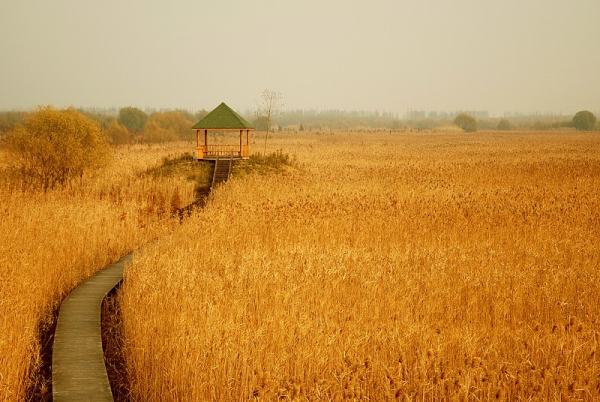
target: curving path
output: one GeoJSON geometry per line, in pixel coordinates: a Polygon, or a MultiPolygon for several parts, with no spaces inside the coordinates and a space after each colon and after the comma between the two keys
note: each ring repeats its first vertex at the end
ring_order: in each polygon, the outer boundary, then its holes
{"type": "Polygon", "coordinates": [[[105,367],[101,333],[101,305],[104,298],[122,279],[124,267],[131,262],[131,253],[98,273],[78,286],[63,302],[60,309],[54,339],[52,359],[52,392],[54,401],[113,401],[111,389],[105,367]]]}
{"type": "MultiPolygon", "coordinates": [[[[102,343],[101,314],[102,301],[109,292],[122,280],[124,268],[131,262],[132,254],[128,254],[115,263],[107,267],[76,287],[61,304],[54,336],[52,356],[52,393],[54,401],[114,401],[104,361],[104,355],[102,343]]],[[[232,161],[228,159],[217,159],[215,163],[211,188],[227,180],[231,173],[232,161]]]]}

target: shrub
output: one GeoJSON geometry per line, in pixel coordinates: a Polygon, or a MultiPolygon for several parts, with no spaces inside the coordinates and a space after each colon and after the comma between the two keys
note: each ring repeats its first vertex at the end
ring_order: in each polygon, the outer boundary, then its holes
{"type": "Polygon", "coordinates": [[[461,128],[466,132],[473,132],[477,131],[477,123],[475,119],[471,116],[467,114],[463,113],[460,113],[454,120],[454,124],[461,128]]]}
{"type": "Polygon", "coordinates": [[[572,122],[574,127],[578,130],[582,131],[586,131],[593,130],[595,126],[596,122],[596,118],[594,114],[587,110],[585,111],[581,111],[577,112],[573,118],[572,122]]]}
{"type": "Polygon", "coordinates": [[[159,143],[178,140],[177,135],[174,130],[170,128],[166,128],[162,127],[159,123],[155,121],[149,120],[144,128],[143,137],[143,142],[150,143],[159,143]]]}
{"type": "Polygon", "coordinates": [[[143,129],[148,117],[146,113],[139,109],[134,107],[126,107],[120,109],[118,119],[119,123],[126,127],[130,131],[135,133],[139,133],[143,129]]]}
{"type": "Polygon", "coordinates": [[[127,128],[122,125],[116,120],[111,120],[108,124],[107,128],[104,130],[107,136],[111,143],[117,145],[126,144],[130,143],[132,138],[131,134],[127,128]]]}
{"type": "Polygon", "coordinates": [[[51,108],[43,108],[28,116],[23,125],[19,125],[8,134],[4,141],[8,152],[12,171],[27,185],[41,188],[45,191],[58,185],[62,185],[74,178],[83,176],[84,172],[101,167],[107,161],[109,149],[106,137],[95,122],[73,109],[59,111],[51,108]]]}
{"type": "Polygon", "coordinates": [[[510,122],[506,119],[502,119],[498,122],[497,129],[500,130],[504,130],[502,131],[511,130],[512,128],[512,126],[510,122]]]}

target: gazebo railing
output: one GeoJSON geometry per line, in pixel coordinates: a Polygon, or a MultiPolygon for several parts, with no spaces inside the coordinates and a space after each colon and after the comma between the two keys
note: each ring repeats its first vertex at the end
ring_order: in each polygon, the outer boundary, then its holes
{"type": "Polygon", "coordinates": [[[249,146],[244,144],[240,147],[239,145],[201,145],[196,148],[196,152],[198,159],[206,158],[227,157],[249,157],[249,146]]]}

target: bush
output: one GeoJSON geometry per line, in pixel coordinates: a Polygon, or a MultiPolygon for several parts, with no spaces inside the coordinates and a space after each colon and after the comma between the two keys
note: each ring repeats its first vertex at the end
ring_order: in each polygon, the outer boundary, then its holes
{"type": "Polygon", "coordinates": [[[461,128],[466,132],[473,132],[477,131],[477,123],[475,119],[471,116],[467,114],[463,113],[460,113],[454,120],[454,124],[461,128]]]}
{"type": "Polygon", "coordinates": [[[101,167],[106,163],[109,151],[107,139],[100,129],[97,123],[89,119],[79,112],[73,109],[59,111],[51,108],[43,108],[27,116],[24,125],[20,125],[8,133],[4,141],[9,155],[9,161],[11,168],[26,185],[41,188],[45,191],[58,185],[62,185],[74,178],[82,177],[84,172],[101,167]]]}
{"type": "Polygon", "coordinates": [[[147,114],[141,110],[137,108],[133,107],[126,107],[120,109],[118,118],[118,122],[125,127],[130,131],[134,133],[139,133],[143,129],[148,118],[147,114]]]}
{"type": "Polygon", "coordinates": [[[596,122],[596,118],[594,114],[587,110],[585,111],[581,111],[577,112],[573,118],[572,122],[574,127],[578,130],[582,131],[586,131],[593,130],[595,127],[596,122]]]}
{"type": "Polygon", "coordinates": [[[510,122],[506,119],[502,119],[498,122],[497,129],[500,130],[504,131],[511,130],[512,128],[512,126],[510,122]]]}
{"type": "Polygon", "coordinates": [[[117,145],[127,144],[131,142],[132,136],[128,129],[120,124],[117,120],[111,120],[108,124],[105,132],[108,138],[112,144],[117,145]]]}
{"type": "Polygon", "coordinates": [[[144,129],[143,138],[143,142],[150,143],[161,143],[163,142],[174,141],[178,139],[177,135],[173,129],[169,128],[163,128],[160,124],[155,121],[149,120],[144,129]]]}

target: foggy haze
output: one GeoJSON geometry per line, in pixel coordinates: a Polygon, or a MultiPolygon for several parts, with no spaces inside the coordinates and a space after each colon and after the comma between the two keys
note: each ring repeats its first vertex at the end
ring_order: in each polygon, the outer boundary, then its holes
{"type": "Polygon", "coordinates": [[[286,109],[310,108],[321,109],[374,110],[402,113],[410,109],[437,110],[473,110],[571,113],[580,109],[600,110],[600,0],[506,0],[502,1],[456,0],[289,1],[283,0],[242,1],[64,1],[4,0],[0,5],[0,109],[29,108],[41,105],[96,107],[120,107],[210,109],[223,101],[240,110],[254,109],[264,88],[282,92],[286,109]]]}

